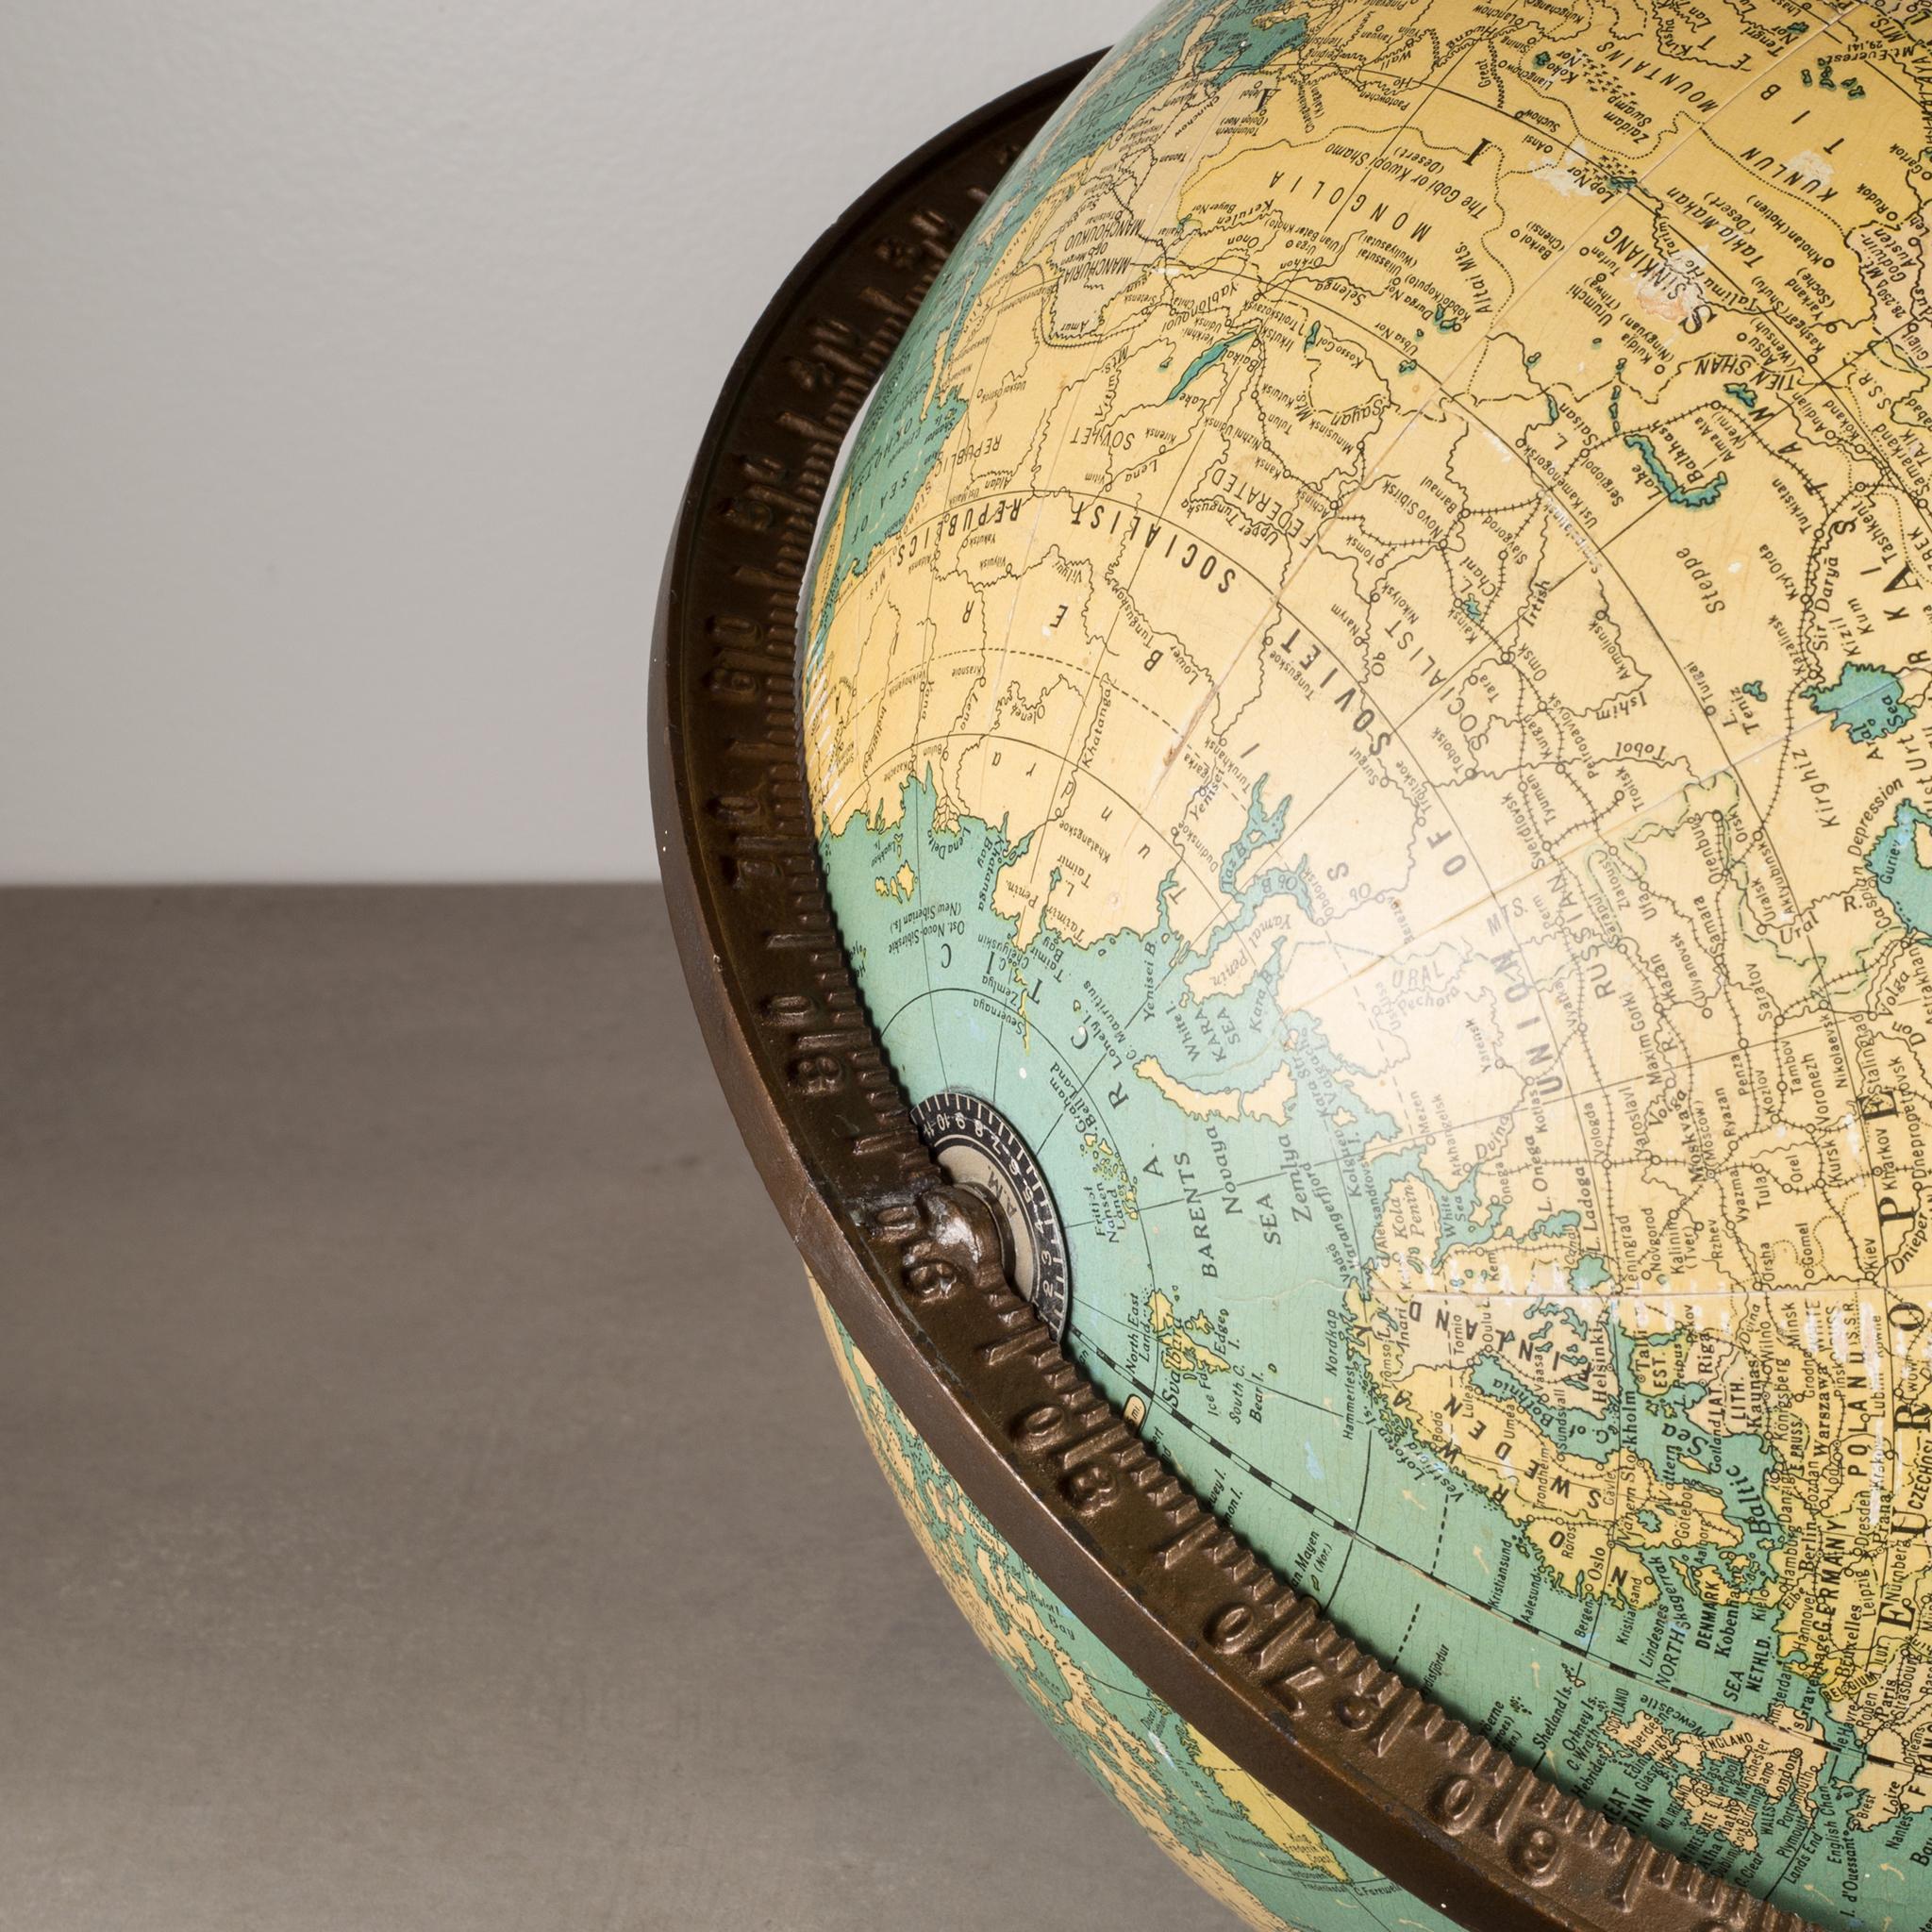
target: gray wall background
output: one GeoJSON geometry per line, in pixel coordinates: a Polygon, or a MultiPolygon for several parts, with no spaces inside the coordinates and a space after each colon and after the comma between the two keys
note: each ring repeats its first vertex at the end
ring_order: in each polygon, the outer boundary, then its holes
{"type": "Polygon", "coordinates": [[[895,0],[0,0],[0,882],[645,877],[654,868],[642,751],[646,638],[672,514],[701,424],[740,341],[789,265],[855,192],[933,131],[1014,82],[1120,36],[1141,0],[991,0],[928,8],[895,0]]]}

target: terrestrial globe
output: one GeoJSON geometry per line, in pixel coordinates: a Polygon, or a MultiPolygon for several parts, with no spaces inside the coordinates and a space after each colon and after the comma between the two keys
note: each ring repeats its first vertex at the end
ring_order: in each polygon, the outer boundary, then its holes
{"type": "MultiPolygon", "coordinates": [[[[824,882],[870,1024],[940,1166],[998,1221],[1004,1271],[1134,1430],[1251,1549],[1382,1664],[1505,1754],[1699,1870],[1832,1932],[1932,1924],[1932,28],[1923,9],[1755,0],[1324,0],[1261,8],[1191,1],[1153,14],[1085,79],[993,192],[920,307],[844,448],[806,577],[797,649],[805,778],[824,882]]],[[[1172,1856],[1256,1925],[1347,1932],[1450,1924],[1240,1762],[1111,1653],[980,1512],[828,1309],[832,1346],[872,1444],[929,1557],[983,1640],[1074,1753],[1172,1856]]]]}

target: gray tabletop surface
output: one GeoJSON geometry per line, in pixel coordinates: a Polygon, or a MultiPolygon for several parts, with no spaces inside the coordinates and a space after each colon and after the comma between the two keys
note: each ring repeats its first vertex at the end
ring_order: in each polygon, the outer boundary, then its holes
{"type": "Polygon", "coordinates": [[[1236,1924],[1170,1866],[1062,1753],[980,1650],[924,1565],[851,1420],[789,1245],[739,1145],[691,1017],[656,892],[641,888],[23,892],[0,894],[0,1924],[6,1927],[367,1932],[912,1927],[1217,1928],[1236,1924]]]}

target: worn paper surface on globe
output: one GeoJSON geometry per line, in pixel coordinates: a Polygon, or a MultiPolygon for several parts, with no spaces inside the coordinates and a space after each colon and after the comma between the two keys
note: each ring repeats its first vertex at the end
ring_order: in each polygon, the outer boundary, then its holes
{"type": "Polygon", "coordinates": [[[1376,5],[1164,8],[1111,58],[1034,145],[958,252],[874,399],[833,500],[806,608],[807,761],[835,905],[874,1018],[908,1093],[983,1095],[1032,1148],[1058,1203],[1072,1277],[1068,1345],[1223,1515],[1367,1646],[1528,1763],[1743,1886],[1845,1931],[1932,1922],[1932,528],[1924,512],[1932,375],[1932,33],[1922,11],[1788,5],[1378,0],[1376,5]]]}

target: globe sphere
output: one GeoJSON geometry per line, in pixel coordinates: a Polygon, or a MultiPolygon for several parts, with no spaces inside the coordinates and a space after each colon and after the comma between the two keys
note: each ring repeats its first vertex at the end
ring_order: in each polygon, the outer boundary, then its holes
{"type": "MultiPolygon", "coordinates": [[[[1704,1867],[1838,1932],[1932,1920],[1932,532],[1926,485],[1932,399],[1932,33],[1922,11],[1720,0],[1349,0],[1259,8],[1182,0],[1130,34],[1032,143],[946,266],[871,399],[830,498],[802,616],[807,772],[832,903],[873,1020],[941,1164],[1001,1206],[1014,1274],[1080,1362],[1224,1518],[1372,1653],[1524,1762],[1704,1867]]],[[[1444,1924],[1259,1787],[1108,1656],[974,1512],[834,1324],[849,1386],[903,1504],[982,1636],[1139,1822],[1255,1924],[1332,1928],[1444,1924]]]]}

